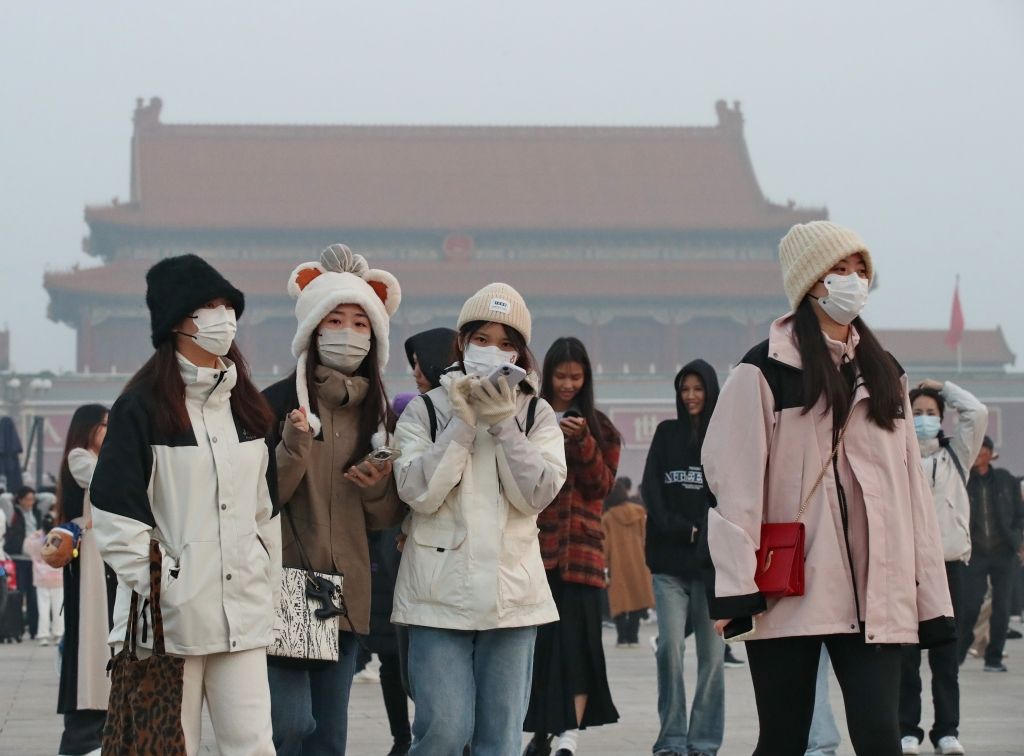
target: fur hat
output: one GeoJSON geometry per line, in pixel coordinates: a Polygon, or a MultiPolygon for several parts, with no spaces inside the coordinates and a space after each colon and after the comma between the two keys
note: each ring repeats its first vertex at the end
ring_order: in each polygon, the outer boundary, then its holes
{"type": "Polygon", "coordinates": [[[528,345],[531,339],[532,325],[531,315],[521,295],[510,285],[502,283],[493,283],[481,289],[466,301],[459,316],[457,328],[461,329],[465,324],[476,321],[496,322],[513,328],[523,336],[528,345]]]}
{"type": "Polygon", "coordinates": [[[401,302],[401,288],[396,278],[386,271],[370,269],[364,257],[354,253],[345,244],[333,244],[321,253],[320,261],[304,263],[293,270],[288,280],[287,291],[296,301],[295,310],[298,326],[292,344],[292,353],[298,360],[296,375],[298,400],[301,407],[305,409],[314,435],[319,433],[321,421],[310,411],[308,388],[305,381],[307,354],[312,335],[324,317],[341,304],[357,304],[367,313],[375,339],[379,367],[383,369],[387,364],[389,353],[389,322],[401,302]]]}
{"type": "Polygon", "coordinates": [[[169,337],[179,322],[211,300],[223,297],[233,304],[236,319],[241,317],[245,304],[244,294],[229,283],[221,274],[202,258],[193,253],[164,259],[152,266],[146,274],[147,289],[146,302],[151,318],[151,338],[154,349],[169,337]]]}
{"type": "Polygon", "coordinates": [[[779,245],[779,256],[783,274],[785,291],[792,309],[796,308],[811,289],[836,263],[853,254],[860,253],[863,257],[869,282],[875,277],[870,253],[864,241],[853,231],[828,221],[813,221],[806,224],[796,224],[784,236],[779,245]]]}

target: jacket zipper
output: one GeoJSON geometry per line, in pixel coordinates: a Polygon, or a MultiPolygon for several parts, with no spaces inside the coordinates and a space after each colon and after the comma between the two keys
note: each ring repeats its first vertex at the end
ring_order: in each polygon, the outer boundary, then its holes
{"type": "MultiPolygon", "coordinates": [[[[839,502],[844,541],[848,563],[850,568],[855,607],[855,626],[860,624],[860,601],[856,581],[855,567],[849,537],[849,519],[848,506],[844,489],[840,481],[838,469],[838,454],[832,459],[832,464],[839,502]]],[[[838,440],[838,430],[833,429],[833,448],[838,440]]],[[[854,411],[851,406],[850,411],[854,411]]]]}

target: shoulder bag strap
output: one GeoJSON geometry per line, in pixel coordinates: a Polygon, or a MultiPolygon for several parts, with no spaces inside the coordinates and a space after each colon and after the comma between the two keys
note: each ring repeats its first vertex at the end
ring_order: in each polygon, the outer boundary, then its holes
{"type": "Polygon", "coordinates": [[[153,538],[150,543],[150,608],[153,624],[154,639],[153,644],[153,655],[165,655],[164,631],[160,601],[162,574],[162,555],[157,541],[153,538]]]}
{"type": "Polygon", "coordinates": [[[429,395],[423,393],[422,397],[427,411],[428,416],[431,442],[436,442],[438,423],[435,405],[429,395]]]}
{"type": "Polygon", "coordinates": [[[819,489],[828,470],[837,456],[856,406],[851,403],[846,419],[828,458],[826,460],[818,476],[814,485],[802,502],[795,522],[799,522],[802,518],[810,501],[819,489]]]}

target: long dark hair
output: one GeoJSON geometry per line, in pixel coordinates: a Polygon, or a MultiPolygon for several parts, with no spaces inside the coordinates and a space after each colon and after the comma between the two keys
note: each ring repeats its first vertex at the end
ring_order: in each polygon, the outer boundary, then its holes
{"type": "MultiPolygon", "coordinates": [[[[528,373],[535,372],[537,362],[524,337],[519,331],[510,326],[502,324],[506,337],[512,344],[518,354],[516,364],[528,373]]],[[[477,320],[464,324],[459,330],[455,346],[456,359],[463,372],[467,372],[463,361],[465,345],[475,332],[486,326],[493,321],[477,320]]],[[[519,387],[523,393],[532,394],[534,389],[529,382],[524,380],[519,387]]]]}
{"type": "MultiPolygon", "coordinates": [[[[352,454],[345,464],[344,470],[356,464],[372,451],[372,437],[382,425],[390,435],[394,430],[396,419],[389,402],[377,358],[377,336],[371,332],[371,344],[368,352],[354,375],[366,378],[369,384],[367,394],[360,407],[357,428],[357,440],[352,454]]],[[[314,387],[316,368],[321,365],[317,345],[319,329],[314,329],[307,347],[306,370],[305,379],[309,394],[310,410],[319,416],[319,408],[314,387]]]]}
{"type": "Polygon", "coordinates": [[[88,449],[96,431],[106,418],[109,412],[108,408],[100,404],[85,404],[76,409],[71,419],[59,472],[56,491],[56,501],[54,506],[56,522],[64,522],[63,510],[63,498],[66,491],[77,485],[70,471],[68,459],[71,451],[81,448],[88,449]]]}
{"type": "MultiPolygon", "coordinates": [[[[125,391],[140,389],[149,400],[147,409],[154,428],[160,435],[169,437],[178,436],[189,432],[191,425],[185,402],[185,386],[176,356],[176,348],[173,340],[164,340],[143,366],[134,374],[125,387],[125,391]]],[[[273,426],[274,416],[264,397],[252,382],[248,365],[237,346],[233,342],[225,358],[235,364],[237,378],[230,397],[231,411],[237,423],[249,434],[259,437],[267,436],[273,426]]]]}
{"type": "Polygon", "coordinates": [[[560,337],[554,341],[544,357],[541,397],[551,403],[554,394],[553,383],[553,375],[558,366],[568,363],[577,363],[582,366],[584,374],[583,384],[575,398],[581,414],[586,421],[588,428],[600,447],[604,447],[606,442],[601,421],[598,416],[595,404],[591,361],[584,345],[577,337],[560,337]]]}
{"type": "MultiPolygon", "coordinates": [[[[835,429],[842,425],[851,407],[855,374],[850,368],[836,369],[809,297],[805,297],[796,310],[794,321],[794,331],[802,362],[804,413],[810,412],[822,397],[824,401],[824,413],[832,412],[835,429]]],[[[896,419],[903,403],[900,381],[895,362],[883,348],[865,322],[859,317],[851,323],[859,335],[854,364],[870,393],[868,401],[868,417],[883,430],[894,431],[896,419]]]]}

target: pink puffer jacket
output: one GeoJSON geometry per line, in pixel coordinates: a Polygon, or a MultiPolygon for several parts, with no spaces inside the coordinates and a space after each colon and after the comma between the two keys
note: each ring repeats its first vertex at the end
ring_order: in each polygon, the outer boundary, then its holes
{"type": "MultiPolygon", "coordinates": [[[[858,632],[863,621],[867,642],[933,645],[951,640],[955,634],[940,537],[929,487],[919,464],[920,453],[907,397],[893,432],[886,432],[867,418],[868,388],[859,384],[838,465],[839,480],[846,494],[848,516],[845,526],[834,473],[831,466],[802,519],[806,528],[806,587],[804,596],[765,600],[753,580],[762,522],[792,522],[831,453],[833,417],[818,408],[803,414],[801,362],[789,315],[773,323],[769,340],[754,348],[731,373],[723,389],[704,442],[702,459],[708,484],[718,501],[709,514],[708,541],[714,572],[711,616],[718,618],[746,617],[764,611],[756,620],[755,639],[858,632]]],[[[852,352],[858,340],[854,331],[847,352],[852,352]]],[[[908,378],[901,376],[905,395],[908,378]]],[[[844,345],[832,343],[842,353],[844,345]]]]}

